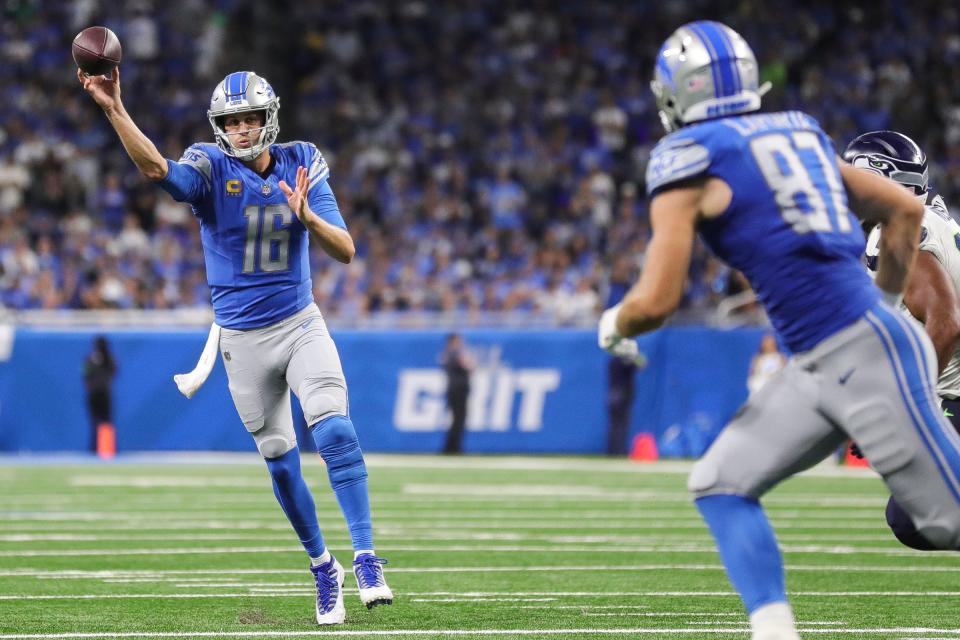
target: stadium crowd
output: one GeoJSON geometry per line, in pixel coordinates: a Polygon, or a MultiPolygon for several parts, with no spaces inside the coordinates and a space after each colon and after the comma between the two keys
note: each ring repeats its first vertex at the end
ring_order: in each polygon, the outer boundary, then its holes
{"type": "MultiPolygon", "coordinates": [[[[363,0],[273,4],[236,0],[138,0],[113,7],[96,0],[46,2],[23,0],[0,7],[0,77],[6,101],[0,113],[0,304],[13,309],[179,308],[209,306],[197,224],[188,209],[139,176],[102,115],[77,84],[69,48],[73,35],[90,24],[105,24],[117,33],[125,47],[121,78],[127,110],[167,157],[175,158],[192,142],[213,140],[205,113],[214,84],[231,70],[250,68],[267,77],[281,97],[281,140],[302,139],[317,143],[332,167],[331,182],[358,248],[355,261],[346,268],[318,255],[313,258],[315,295],[323,311],[349,320],[387,311],[534,312],[561,324],[592,322],[603,303],[611,267],[639,271],[649,233],[643,178],[646,160],[661,131],[648,83],[657,44],[678,25],[696,16],[723,19],[755,46],[764,80],[774,83],[764,108],[801,108],[818,117],[839,148],[863,130],[893,127],[914,137],[930,156],[932,184],[950,203],[960,196],[960,7],[928,0],[855,4],[826,2],[589,2],[462,0],[382,2],[363,0]]],[[[703,309],[742,289],[742,280],[697,246],[683,307],[703,309]]]]}

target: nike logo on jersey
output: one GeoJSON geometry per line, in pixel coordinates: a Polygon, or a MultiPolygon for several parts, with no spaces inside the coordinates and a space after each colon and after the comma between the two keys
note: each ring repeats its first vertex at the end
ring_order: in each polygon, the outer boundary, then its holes
{"type": "Polygon", "coordinates": [[[839,384],[844,385],[854,372],[856,368],[852,368],[844,374],[838,379],[839,384]]]}
{"type": "Polygon", "coordinates": [[[309,325],[313,322],[314,318],[310,318],[300,325],[301,328],[305,330],[309,327],[309,325]]]}

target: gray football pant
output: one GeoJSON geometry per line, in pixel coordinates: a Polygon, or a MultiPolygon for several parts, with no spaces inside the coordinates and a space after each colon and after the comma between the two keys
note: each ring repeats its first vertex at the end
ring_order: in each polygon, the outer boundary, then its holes
{"type": "Polygon", "coordinates": [[[688,486],[695,497],[718,494],[730,494],[758,498],[783,479],[811,466],[833,453],[849,436],[855,441],[925,538],[939,549],[960,549],[960,438],[941,412],[935,392],[936,355],[921,325],[881,304],[857,322],[829,338],[811,350],[794,356],[783,370],[747,402],[692,470],[688,486]]]}
{"type": "Polygon", "coordinates": [[[240,418],[255,440],[259,451],[266,458],[277,458],[297,445],[288,391],[293,390],[299,399],[307,424],[312,426],[325,418],[335,415],[347,415],[347,391],[338,352],[316,304],[312,303],[303,310],[268,327],[251,330],[221,329],[220,350],[229,381],[229,389],[240,418]]]}

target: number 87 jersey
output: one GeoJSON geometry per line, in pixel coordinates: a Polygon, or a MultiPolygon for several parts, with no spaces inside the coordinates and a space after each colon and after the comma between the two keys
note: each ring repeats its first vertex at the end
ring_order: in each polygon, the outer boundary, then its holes
{"type": "Polygon", "coordinates": [[[687,126],[665,137],[652,152],[646,175],[648,195],[697,177],[713,176],[727,182],[733,194],[728,210],[716,218],[701,220],[697,228],[704,241],[717,256],[746,275],[782,342],[792,352],[804,351],[856,320],[879,300],[879,294],[859,260],[866,242],[858,221],[849,210],[833,144],[813,117],[797,111],[718,118],[687,126]]]}
{"type": "Polygon", "coordinates": [[[240,161],[224,154],[215,144],[201,143],[189,146],[178,163],[168,161],[170,172],[160,185],[179,201],[189,202],[200,222],[207,277],[217,324],[230,329],[248,329],[267,326],[294,314],[313,302],[307,230],[289,207],[279,184],[282,180],[292,187],[296,185],[296,173],[299,166],[308,167],[308,202],[312,211],[331,224],[346,229],[328,180],[329,168],[313,143],[289,142],[270,146],[271,163],[263,176],[258,174],[240,161]]]}

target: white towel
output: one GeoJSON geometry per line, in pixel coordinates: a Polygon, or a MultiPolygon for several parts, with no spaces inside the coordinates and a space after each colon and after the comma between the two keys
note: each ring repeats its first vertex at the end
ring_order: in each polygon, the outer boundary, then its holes
{"type": "Polygon", "coordinates": [[[210,329],[206,343],[195,368],[191,372],[184,374],[177,374],[172,377],[180,392],[187,398],[191,398],[207,379],[214,365],[219,345],[220,326],[213,322],[210,329]]]}

